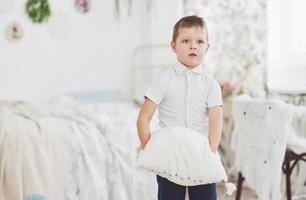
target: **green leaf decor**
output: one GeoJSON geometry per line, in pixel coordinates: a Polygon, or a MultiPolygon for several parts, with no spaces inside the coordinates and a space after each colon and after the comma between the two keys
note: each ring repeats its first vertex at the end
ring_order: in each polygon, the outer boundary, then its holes
{"type": "Polygon", "coordinates": [[[49,5],[48,0],[28,0],[26,4],[26,11],[34,23],[41,23],[47,21],[51,13],[49,5]]]}

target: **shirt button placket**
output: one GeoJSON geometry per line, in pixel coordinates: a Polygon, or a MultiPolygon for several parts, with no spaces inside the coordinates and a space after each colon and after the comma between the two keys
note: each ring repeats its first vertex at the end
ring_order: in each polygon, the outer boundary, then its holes
{"type": "Polygon", "coordinates": [[[190,75],[189,71],[186,71],[187,87],[186,103],[186,114],[185,118],[187,127],[190,128],[189,117],[189,111],[190,95],[190,75]]]}

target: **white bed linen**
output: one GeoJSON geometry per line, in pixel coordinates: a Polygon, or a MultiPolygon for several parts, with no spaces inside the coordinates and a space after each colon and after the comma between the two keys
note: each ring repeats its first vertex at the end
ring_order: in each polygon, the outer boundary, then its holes
{"type": "Polygon", "coordinates": [[[139,184],[132,184],[133,169],[136,158],[136,149],[138,142],[135,123],[139,109],[128,103],[83,103],[67,98],[60,98],[47,104],[35,106],[22,102],[7,102],[1,101],[0,106],[0,200],[22,200],[25,196],[35,193],[44,194],[48,199],[67,200],[141,200],[152,200],[156,198],[156,179],[150,174],[142,174],[145,185],[139,184]]]}

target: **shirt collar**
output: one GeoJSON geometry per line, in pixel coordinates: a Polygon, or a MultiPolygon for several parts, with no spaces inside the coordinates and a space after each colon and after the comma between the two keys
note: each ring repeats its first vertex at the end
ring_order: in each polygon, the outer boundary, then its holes
{"type": "Polygon", "coordinates": [[[202,74],[203,72],[203,68],[202,64],[201,64],[197,66],[191,70],[189,70],[186,66],[185,67],[182,63],[178,62],[175,68],[176,73],[181,76],[182,75],[188,70],[191,71],[196,74],[202,74]]]}

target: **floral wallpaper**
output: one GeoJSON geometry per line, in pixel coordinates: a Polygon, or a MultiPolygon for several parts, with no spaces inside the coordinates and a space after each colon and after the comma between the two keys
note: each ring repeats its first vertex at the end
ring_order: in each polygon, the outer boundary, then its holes
{"type": "Polygon", "coordinates": [[[203,17],[207,25],[210,47],[204,62],[207,71],[215,76],[221,86],[224,103],[224,121],[222,139],[219,149],[223,163],[229,174],[235,175],[234,158],[234,153],[231,149],[231,134],[234,124],[231,114],[231,98],[240,93],[246,93],[254,97],[265,97],[264,77],[266,64],[267,30],[267,21],[266,8],[267,0],[255,0],[251,1],[239,0],[184,0],[184,15],[196,14],[203,17]]]}
{"type": "Polygon", "coordinates": [[[256,0],[252,1],[238,0],[184,0],[184,15],[196,14],[202,16],[206,22],[208,30],[210,46],[205,62],[208,71],[214,74],[216,80],[228,80],[238,82],[240,78],[243,90],[253,96],[262,96],[265,94],[264,89],[264,73],[266,65],[266,45],[267,41],[266,36],[266,29],[267,25],[266,18],[266,6],[267,0],[256,0]]]}

